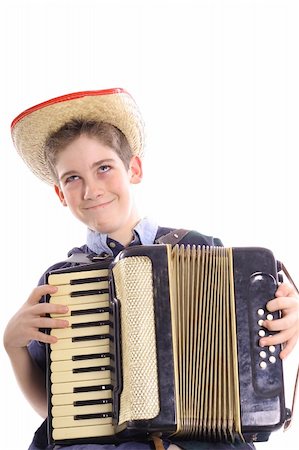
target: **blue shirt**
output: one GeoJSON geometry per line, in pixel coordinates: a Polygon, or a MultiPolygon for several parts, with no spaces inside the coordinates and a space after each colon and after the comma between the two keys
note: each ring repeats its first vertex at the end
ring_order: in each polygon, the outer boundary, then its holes
{"type": "MultiPolygon", "coordinates": [[[[101,234],[94,231],[88,229],[87,234],[87,245],[89,249],[93,252],[97,254],[106,253],[107,255],[116,256],[124,247],[118,242],[108,237],[107,234],[101,234]]],[[[150,245],[154,243],[157,233],[158,229],[158,225],[152,219],[145,217],[137,224],[133,230],[133,238],[130,245],[150,245]]]]}

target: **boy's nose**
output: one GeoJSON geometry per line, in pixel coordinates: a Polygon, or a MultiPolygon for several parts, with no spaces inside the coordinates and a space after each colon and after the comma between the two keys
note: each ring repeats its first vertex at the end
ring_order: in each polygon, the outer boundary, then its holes
{"type": "Polygon", "coordinates": [[[95,199],[102,195],[103,193],[103,189],[99,181],[93,180],[89,180],[85,182],[84,200],[85,199],[95,199]]]}

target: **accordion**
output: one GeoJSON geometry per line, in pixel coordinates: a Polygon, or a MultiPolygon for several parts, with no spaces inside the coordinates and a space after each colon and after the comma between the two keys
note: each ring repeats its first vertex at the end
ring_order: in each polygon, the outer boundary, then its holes
{"type": "Polygon", "coordinates": [[[269,332],[263,326],[263,320],[279,318],[279,314],[266,312],[266,303],[275,296],[281,269],[270,250],[262,248],[184,247],[168,245],[131,246],[122,251],[117,258],[93,262],[51,272],[47,278],[47,282],[58,287],[58,291],[47,299],[50,303],[67,304],[69,310],[66,315],[54,315],[68,319],[69,327],[62,329],[53,329],[49,332],[57,337],[57,342],[48,346],[48,402],[49,406],[48,429],[49,442],[60,445],[81,442],[105,443],[147,439],[152,434],[177,440],[264,441],[287,420],[289,413],[285,406],[282,362],[279,357],[280,346],[259,347],[259,338],[269,332]]]}

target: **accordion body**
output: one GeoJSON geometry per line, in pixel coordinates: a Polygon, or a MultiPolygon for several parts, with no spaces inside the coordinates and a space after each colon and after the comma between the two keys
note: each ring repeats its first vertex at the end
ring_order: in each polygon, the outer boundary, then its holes
{"type": "Polygon", "coordinates": [[[276,319],[279,313],[269,314],[266,309],[266,302],[274,297],[279,279],[279,266],[270,250],[261,248],[184,247],[165,245],[128,247],[114,260],[93,262],[51,272],[48,276],[48,283],[58,286],[58,291],[47,300],[57,304],[68,304],[69,310],[65,318],[69,321],[69,327],[49,331],[58,338],[57,343],[48,346],[48,401],[49,407],[48,428],[49,442],[57,444],[69,444],[75,442],[120,442],[126,440],[142,440],[154,435],[180,440],[251,441],[265,441],[273,431],[282,426],[288,417],[288,411],[285,407],[282,362],[279,357],[280,346],[259,347],[259,338],[268,333],[261,324],[264,319],[276,319]]]}

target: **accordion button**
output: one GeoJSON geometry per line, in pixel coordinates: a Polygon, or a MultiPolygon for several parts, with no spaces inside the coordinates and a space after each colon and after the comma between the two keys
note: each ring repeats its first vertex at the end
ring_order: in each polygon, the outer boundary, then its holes
{"type": "Polygon", "coordinates": [[[258,322],[259,327],[260,326],[263,326],[263,322],[264,322],[261,318],[258,322]]]}
{"type": "Polygon", "coordinates": [[[266,333],[264,330],[259,330],[258,334],[259,334],[260,337],[264,337],[266,333]]]}
{"type": "Polygon", "coordinates": [[[265,312],[262,308],[260,310],[259,308],[257,312],[259,316],[263,316],[265,312]]]}
{"type": "Polygon", "coordinates": [[[265,351],[261,351],[259,354],[261,358],[266,358],[267,354],[265,351]]]}
{"type": "Polygon", "coordinates": [[[275,364],[276,360],[275,355],[274,357],[273,355],[269,357],[269,362],[273,364],[274,362],[275,364]]]}
{"type": "Polygon", "coordinates": [[[275,351],[275,346],[271,345],[270,347],[269,345],[269,351],[272,353],[276,352],[275,351]]]}
{"type": "Polygon", "coordinates": [[[267,367],[267,363],[264,361],[263,360],[260,364],[260,366],[263,370],[264,369],[267,367]]]}
{"type": "Polygon", "coordinates": [[[273,320],[273,315],[272,314],[268,314],[267,316],[267,320],[269,320],[269,321],[273,320]]]}

